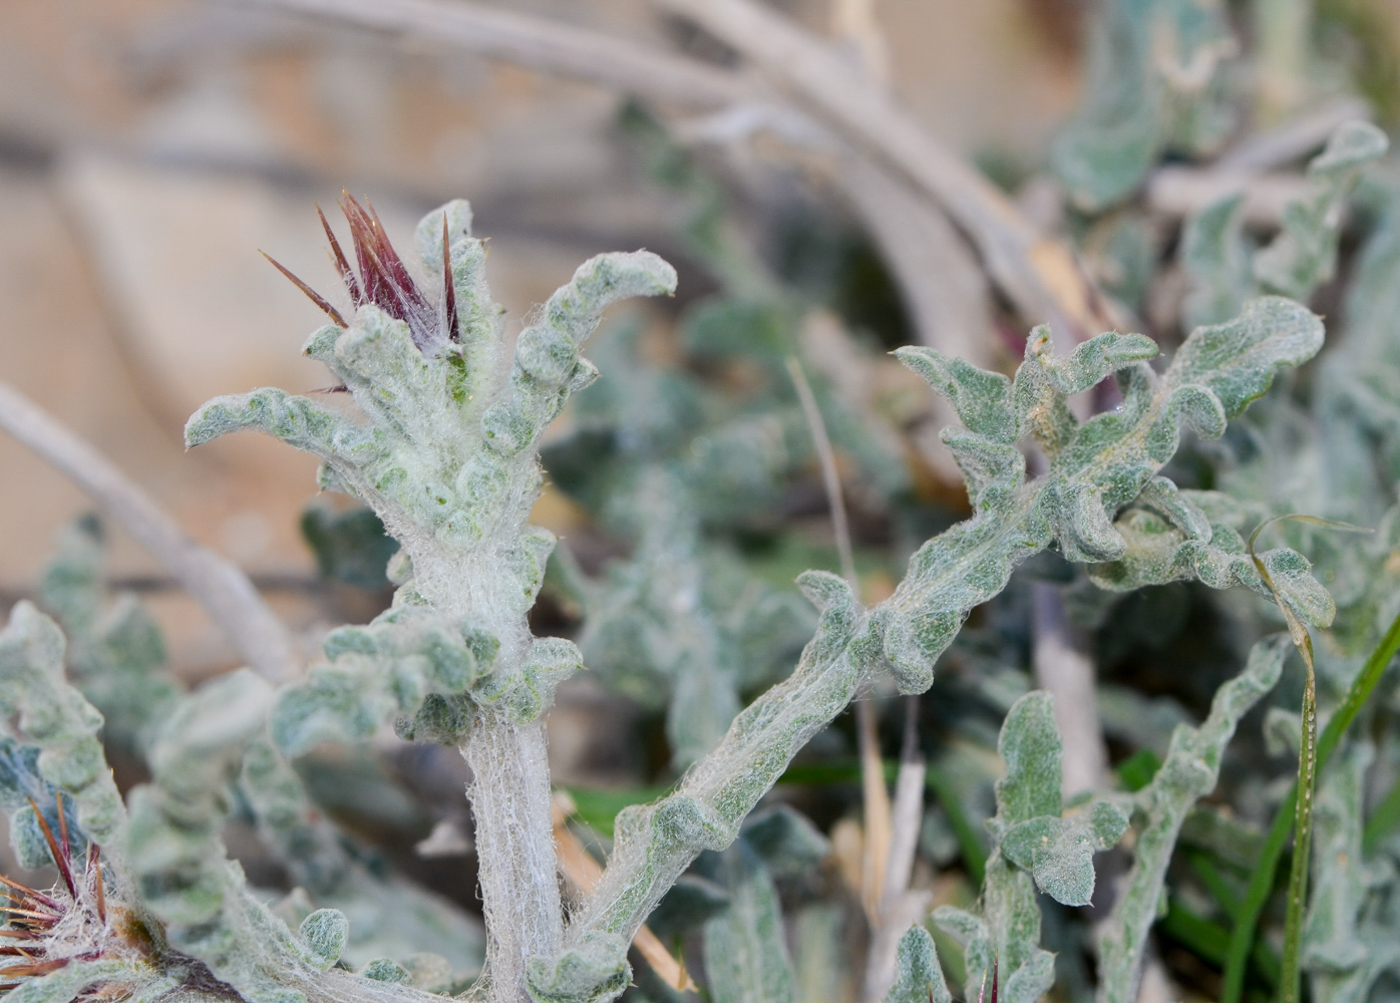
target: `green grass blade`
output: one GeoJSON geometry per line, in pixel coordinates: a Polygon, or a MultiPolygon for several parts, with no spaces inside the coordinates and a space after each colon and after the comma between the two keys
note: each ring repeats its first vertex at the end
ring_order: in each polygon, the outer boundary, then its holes
{"type": "Polygon", "coordinates": [[[1298,1003],[1301,981],[1302,930],[1306,904],[1317,762],[1316,684],[1311,643],[1300,646],[1306,663],[1307,675],[1302,707],[1302,726],[1298,780],[1295,784],[1295,847],[1290,873],[1282,966],[1281,1003],[1298,1003]]]}
{"type": "MultiPolygon", "coordinates": [[[[1277,868],[1294,823],[1297,790],[1296,784],[1285,797],[1270,829],[1257,865],[1254,870],[1231,937],[1220,999],[1220,1003],[1240,1003],[1247,963],[1250,957],[1259,916],[1272,889],[1277,868]]],[[[1322,768],[1377,685],[1400,646],[1400,617],[1398,615],[1353,682],[1342,703],[1325,728],[1317,744],[1317,769],[1322,768]]]]}
{"type": "Polygon", "coordinates": [[[981,887],[984,880],[987,855],[987,850],[975,827],[967,815],[955,791],[942,773],[935,769],[929,768],[926,774],[926,785],[935,795],[947,814],[960,848],[962,858],[975,887],[981,887]]]}
{"type": "Polygon", "coordinates": [[[1363,850],[1368,855],[1373,854],[1383,839],[1400,826],[1400,782],[1387,795],[1376,807],[1366,825],[1363,836],[1363,850]]]}

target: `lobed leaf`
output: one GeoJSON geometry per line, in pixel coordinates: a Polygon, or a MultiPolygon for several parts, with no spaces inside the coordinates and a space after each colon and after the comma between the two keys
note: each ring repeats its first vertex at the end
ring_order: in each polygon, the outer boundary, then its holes
{"type": "MultiPolygon", "coordinates": [[[[306,681],[283,689],[272,712],[271,730],[279,748],[291,756],[301,755],[321,741],[351,741],[369,738],[385,719],[396,714],[406,721],[405,728],[424,730],[429,721],[418,719],[430,697],[454,697],[463,695],[490,673],[500,644],[483,631],[461,624],[421,606],[398,606],[382,614],[366,627],[342,627],[328,635],[323,647],[328,660],[309,669],[306,681]]],[[[439,703],[426,706],[429,716],[438,712],[439,703]]],[[[442,736],[451,741],[460,736],[442,736]]]]}
{"type": "Polygon", "coordinates": [[[665,893],[702,850],[725,850],[738,835],[741,823],[806,742],[846,706],[854,692],[858,672],[847,650],[864,624],[864,612],[843,580],[825,572],[806,572],[798,582],[822,612],[818,630],[792,675],[766,692],[736,717],[721,743],[684,775],[676,792],[652,805],[625,809],[616,819],[614,846],[604,878],[571,920],[564,951],[558,957],[533,959],[530,968],[531,992],[553,999],[608,1000],[622,987],[615,981],[626,976],[625,946],[665,893]]]}
{"type": "Polygon", "coordinates": [[[1310,195],[1285,207],[1282,230],[1270,245],[1257,254],[1253,263],[1253,274],[1264,290],[1306,301],[1317,287],[1332,277],[1345,200],[1356,182],[1362,169],[1385,153],[1389,143],[1384,133],[1369,123],[1357,121],[1344,124],[1333,133],[1324,151],[1309,164],[1308,175],[1313,190],[1310,195]]]}
{"type": "MultiPolygon", "coordinates": [[[[1029,483],[1008,444],[968,431],[946,436],[968,476],[975,515],[925,544],[911,559],[908,571],[892,597],[873,609],[870,627],[903,692],[921,692],[931,684],[934,663],[951,642],[971,608],[1002,591],[1015,565],[1055,542],[1069,560],[1112,563],[1129,557],[1129,545],[1113,524],[1113,517],[1146,489],[1150,500],[1165,505],[1172,493],[1156,474],[1174,453],[1184,425],[1210,437],[1222,434],[1226,422],[1269,388],[1276,367],[1303,363],[1321,347],[1323,332],[1320,320],[1298,304],[1278,298],[1254,300],[1231,322],[1194,331],[1159,378],[1137,360],[1149,352],[1146,341],[1105,334],[1079,348],[1068,361],[1052,361],[1045,332],[1033,333],[1012,387],[1017,429],[1034,432],[1052,457],[1048,471],[1029,483]],[[1064,391],[1083,387],[1091,378],[1111,370],[1118,371],[1124,402],[1116,412],[1098,415],[1080,426],[1067,411],[1064,391]]],[[[1210,564],[1193,551],[1174,552],[1164,566],[1176,573],[1210,564]]],[[[1202,520],[1181,505],[1167,506],[1199,534],[1202,520]]],[[[1118,572],[1127,580],[1145,573],[1137,556],[1118,572]]],[[[926,350],[917,365],[938,376],[926,350]]],[[[957,395],[976,385],[973,379],[959,378],[957,395]]],[[[973,404],[965,401],[960,408],[973,414],[973,404]]]]}
{"type": "Polygon", "coordinates": [[[26,600],[13,607],[7,626],[0,633],[0,726],[21,742],[39,750],[34,762],[40,776],[74,803],[78,825],[87,837],[117,852],[127,815],[98,738],[104,719],[64,678],[65,640],[57,625],[26,600]]]}

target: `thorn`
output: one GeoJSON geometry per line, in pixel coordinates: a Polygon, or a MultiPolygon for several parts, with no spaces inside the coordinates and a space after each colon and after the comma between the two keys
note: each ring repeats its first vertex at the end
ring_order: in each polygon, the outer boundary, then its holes
{"type": "Polygon", "coordinates": [[[26,898],[31,898],[41,903],[59,909],[59,903],[48,896],[29,887],[4,876],[0,874],[0,884],[14,890],[5,892],[13,901],[21,901],[26,898]],[[20,892],[17,897],[14,892],[20,892]]]}
{"type": "Polygon", "coordinates": [[[360,290],[353,271],[344,255],[341,247],[319,205],[316,203],[316,210],[330,244],[337,267],[355,306],[360,306],[364,302],[361,296],[360,290]]]}
{"type": "Polygon", "coordinates": [[[444,213],[443,222],[443,244],[444,292],[446,319],[445,317],[446,329],[449,340],[455,342],[459,341],[457,309],[455,298],[455,290],[451,265],[450,254],[449,234],[446,213],[444,213]]]}
{"type": "Polygon", "coordinates": [[[289,270],[265,252],[258,252],[295,285],[340,327],[348,327],[346,321],[334,307],[289,270]]]}
{"type": "Polygon", "coordinates": [[[70,960],[66,958],[59,958],[32,964],[8,967],[3,970],[5,975],[31,978],[49,974],[66,966],[70,960]]]}
{"type": "Polygon", "coordinates": [[[71,870],[72,861],[70,840],[61,790],[56,790],[55,799],[59,830],[59,837],[60,848],[66,862],[71,870]]]}
{"type": "Polygon", "coordinates": [[[60,852],[54,836],[46,820],[31,797],[29,803],[40,826],[50,850],[51,855],[72,897],[76,901],[77,897],[75,885],[73,881],[71,871],[67,864],[66,855],[60,852]]]}

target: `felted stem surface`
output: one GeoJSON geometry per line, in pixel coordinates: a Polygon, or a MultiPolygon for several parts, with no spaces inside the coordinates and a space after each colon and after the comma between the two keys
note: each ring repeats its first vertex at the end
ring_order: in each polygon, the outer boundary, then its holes
{"type": "Polygon", "coordinates": [[[556,849],[552,833],[551,798],[543,722],[516,724],[482,713],[460,751],[475,774],[469,792],[474,818],[480,889],[489,937],[485,971],[487,999],[493,1003],[519,1003],[530,998],[526,986],[526,964],[532,955],[550,956],[562,945],[562,909],[557,877],[556,849]]]}

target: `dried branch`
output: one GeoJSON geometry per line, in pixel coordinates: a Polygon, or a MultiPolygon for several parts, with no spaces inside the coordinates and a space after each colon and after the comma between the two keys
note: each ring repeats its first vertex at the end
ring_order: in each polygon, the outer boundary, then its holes
{"type": "Polygon", "coordinates": [[[831,33],[845,45],[867,75],[881,85],[888,85],[890,73],[890,59],[887,41],[878,24],[874,0],[835,0],[831,12],[831,33]]]}
{"type": "Polygon", "coordinates": [[[825,491],[829,502],[837,550],[842,574],[854,592],[859,593],[859,582],[855,567],[848,520],[834,452],[812,389],[797,359],[790,357],[786,362],[813,438],[822,473],[825,491]]]}
{"type": "Polygon", "coordinates": [[[992,303],[987,281],[975,256],[939,206],[876,160],[856,153],[838,176],[847,196],[883,250],[885,263],[897,280],[907,304],[919,343],[983,368],[992,367],[992,303]]]}
{"type": "Polygon", "coordinates": [[[1241,213],[1248,224],[1276,227],[1280,224],[1285,206],[1305,196],[1312,188],[1302,173],[1271,173],[1262,175],[1247,171],[1224,171],[1214,167],[1200,168],[1173,165],[1160,168],[1151,175],[1146,186],[1146,201],[1154,212],[1177,218],[1192,216],[1222,198],[1238,193],[1245,195],[1241,213]]]}
{"type": "Polygon", "coordinates": [[[1222,171],[1259,173],[1287,165],[1323,147],[1337,128],[1347,122],[1358,120],[1370,120],[1371,114],[1366,102],[1356,98],[1346,97],[1332,102],[1274,128],[1251,134],[1217,158],[1213,166],[1222,171]]]}
{"type": "Polygon", "coordinates": [[[1281,222],[1284,206],[1305,196],[1310,186],[1301,173],[1284,171],[1288,166],[1325,145],[1330,136],[1344,123],[1371,118],[1367,103],[1354,98],[1342,98],[1276,127],[1247,137],[1206,167],[1171,165],[1158,168],[1147,180],[1146,197],[1153,210],[1173,216],[1189,216],[1217,200],[1237,192],[1245,195],[1242,211],[1246,223],[1275,226],[1281,222]]]}
{"type": "Polygon", "coordinates": [[[938,201],[976,244],[989,272],[1027,320],[1066,325],[1079,340],[1110,325],[1104,304],[1066,245],[1038,234],[1009,199],[971,166],[939,145],[878,86],[824,43],[775,13],[747,0],[656,0],[662,8],[689,19],[744,54],[860,146],[879,156],[938,201]]]}
{"type": "Polygon", "coordinates": [[[862,848],[861,901],[872,929],[879,930],[882,894],[892,840],[893,812],[886,784],[873,705],[868,690],[855,701],[859,757],[861,769],[864,826],[862,848]]]}
{"type": "Polygon", "coordinates": [[[918,698],[907,696],[904,741],[891,818],[890,837],[882,890],[877,913],[872,922],[872,934],[867,956],[862,997],[864,1003],[877,1003],[884,999],[897,974],[897,950],[900,939],[911,925],[922,922],[929,908],[931,893],[926,890],[911,890],[909,886],[923,815],[926,764],[918,749],[917,728],[918,698]]]}
{"type": "MultiPolygon", "coordinates": [[[[939,202],[977,245],[989,272],[1028,320],[1066,324],[1078,339],[1112,325],[1102,301],[1066,246],[1040,235],[1007,198],[973,168],[938,145],[862,71],[779,16],[740,0],[658,0],[663,6],[693,20],[731,44],[811,102],[862,148],[869,148],[939,202]]],[[[736,103],[772,100],[760,82],[688,57],[653,52],[600,33],[470,4],[448,4],[435,0],[233,0],[239,3],[302,13],[382,31],[424,38],[547,72],[593,81],[645,98],[700,109],[724,108],[736,103]]]]}
{"type": "Polygon", "coordinates": [[[718,108],[756,97],[756,81],[692,58],[656,52],[586,29],[470,3],[447,3],[436,0],[234,0],[242,4],[300,13],[389,33],[430,40],[541,71],[595,82],[638,96],[694,108],[718,108]]]}
{"type": "Polygon", "coordinates": [[[221,629],[251,668],[275,683],[295,675],[296,663],[292,641],[284,625],[278,620],[240,569],[194,541],[141,489],[80,438],[13,388],[0,382],[0,427],[78,486],[188,590],[221,629]]]}

